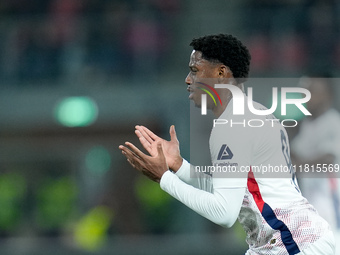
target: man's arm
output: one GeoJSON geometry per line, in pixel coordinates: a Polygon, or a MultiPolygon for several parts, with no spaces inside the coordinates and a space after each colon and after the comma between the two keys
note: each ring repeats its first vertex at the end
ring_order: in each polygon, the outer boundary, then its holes
{"type": "Polygon", "coordinates": [[[222,188],[214,189],[212,193],[198,189],[185,183],[169,171],[166,171],[162,177],[160,183],[161,188],[169,194],[196,212],[206,218],[215,223],[224,227],[231,227],[235,222],[239,214],[245,192],[245,188],[222,188]]]}
{"type": "Polygon", "coordinates": [[[163,153],[162,144],[158,142],[157,150],[157,154],[153,156],[146,155],[137,148],[132,143],[126,143],[126,146],[119,146],[123,153],[127,158],[128,162],[135,168],[156,182],[160,182],[161,188],[171,195],[196,212],[217,224],[227,227],[232,226],[236,220],[240,210],[244,196],[245,188],[238,187],[232,188],[225,188],[220,184],[222,180],[218,180],[219,182],[218,188],[215,188],[212,193],[201,190],[189,185],[182,181],[174,174],[167,170],[167,164],[163,153]]]}
{"type": "Polygon", "coordinates": [[[200,187],[199,182],[199,178],[198,174],[193,171],[191,171],[192,166],[189,162],[184,159],[183,160],[181,167],[175,172],[175,174],[179,179],[188,184],[196,188],[198,188],[200,187]]]}

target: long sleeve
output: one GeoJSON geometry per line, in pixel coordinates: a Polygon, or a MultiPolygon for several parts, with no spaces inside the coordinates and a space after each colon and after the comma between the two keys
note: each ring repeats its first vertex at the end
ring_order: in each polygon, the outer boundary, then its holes
{"type": "Polygon", "coordinates": [[[215,223],[225,227],[231,227],[237,219],[242,203],[245,191],[245,187],[225,188],[218,188],[213,190],[213,193],[198,189],[180,180],[179,177],[169,171],[167,171],[162,177],[160,183],[161,188],[175,198],[199,214],[215,223]]]}
{"type": "Polygon", "coordinates": [[[196,173],[190,169],[191,167],[190,163],[187,160],[183,159],[183,162],[181,166],[176,173],[176,176],[178,176],[180,180],[196,188],[199,188],[199,181],[197,173],[196,173]]]}

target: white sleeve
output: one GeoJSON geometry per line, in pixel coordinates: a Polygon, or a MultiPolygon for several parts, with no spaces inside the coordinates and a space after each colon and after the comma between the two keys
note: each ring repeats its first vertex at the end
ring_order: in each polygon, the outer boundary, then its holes
{"type": "Polygon", "coordinates": [[[231,227],[236,220],[239,214],[245,192],[245,187],[233,188],[220,188],[214,189],[212,193],[201,190],[187,184],[178,178],[179,177],[167,170],[163,175],[160,182],[160,185],[162,189],[181,202],[199,214],[215,223],[225,227],[231,227]]]}
{"type": "Polygon", "coordinates": [[[199,176],[194,176],[195,172],[193,170],[191,173],[191,166],[189,162],[186,160],[184,158],[181,166],[177,171],[175,174],[179,177],[179,179],[190,185],[194,187],[199,188],[199,176]]]}

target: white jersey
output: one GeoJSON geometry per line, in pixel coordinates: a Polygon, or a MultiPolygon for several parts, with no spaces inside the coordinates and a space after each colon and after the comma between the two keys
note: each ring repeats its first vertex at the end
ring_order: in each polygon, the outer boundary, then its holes
{"type": "MultiPolygon", "coordinates": [[[[251,169],[238,184],[247,187],[238,219],[247,233],[247,241],[253,254],[288,254],[295,254],[304,249],[317,240],[329,229],[328,224],[319,216],[315,210],[300,193],[293,169],[291,167],[289,145],[286,132],[282,125],[272,116],[260,116],[254,115],[247,110],[244,116],[236,116],[232,114],[232,101],[220,118],[228,121],[228,125],[216,125],[211,134],[210,147],[213,165],[237,165],[239,170],[251,169]],[[276,170],[280,172],[264,173],[260,170],[276,170]],[[222,155],[225,148],[229,148],[229,153],[225,152],[224,160],[222,155]],[[269,173],[271,178],[265,178],[269,173]],[[277,174],[279,178],[272,178],[277,174]]],[[[254,102],[255,109],[267,109],[263,106],[254,102]]],[[[228,180],[233,187],[233,177],[228,180]]],[[[221,178],[221,185],[225,181],[221,178]]]]}
{"type": "MultiPolygon", "coordinates": [[[[234,172],[215,172],[193,180],[188,177],[188,167],[182,167],[175,175],[168,172],[164,174],[161,180],[161,188],[200,214],[221,225],[229,227],[233,224],[233,218],[235,214],[247,234],[247,242],[249,246],[248,254],[297,254],[308,247],[322,236],[330,231],[328,223],[318,215],[315,210],[300,193],[294,174],[290,172],[291,168],[289,145],[286,132],[279,122],[274,120],[272,116],[256,116],[247,111],[245,115],[234,116],[232,112],[232,100],[218,120],[227,124],[216,125],[211,132],[210,143],[211,159],[215,169],[231,165],[234,172]],[[288,171],[279,173],[279,179],[272,175],[268,178],[259,171],[266,169],[278,167],[288,171]]],[[[263,106],[254,102],[255,109],[267,109],[263,106]]]]}

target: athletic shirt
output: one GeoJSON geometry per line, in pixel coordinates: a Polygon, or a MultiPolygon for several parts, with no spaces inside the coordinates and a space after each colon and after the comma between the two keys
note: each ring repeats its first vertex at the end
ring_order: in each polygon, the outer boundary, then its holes
{"type": "MultiPolygon", "coordinates": [[[[210,148],[212,164],[216,168],[226,166],[233,166],[233,172],[219,172],[215,171],[209,174],[199,175],[195,179],[188,180],[188,167],[183,167],[177,172],[177,176],[169,173],[164,174],[161,180],[161,188],[197,212],[218,224],[230,227],[229,223],[222,224],[214,220],[223,213],[233,215],[231,208],[236,208],[239,221],[246,232],[247,236],[246,240],[249,245],[248,254],[290,254],[296,254],[305,249],[330,230],[328,223],[320,217],[312,205],[301,195],[294,173],[291,169],[289,145],[286,131],[278,121],[272,115],[266,116],[253,115],[245,106],[245,115],[233,115],[233,100],[231,100],[226,109],[219,118],[219,122],[224,124],[217,124],[213,127],[210,138],[210,148]],[[273,169],[278,167],[287,171],[272,174],[262,173],[258,169],[273,169]],[[239,201],[227,195],[233,191],[242,192],[239,201]],[[220,201],[221,207],[215,205],[220,201]],[[187,183],[182,185],[181,180],[187,183]],[[188,188],[187,184],[194,186],[188,188]]],[[[258,109],[267,110],[263,105],[253,102],[254,107],[258,109]]]]}

